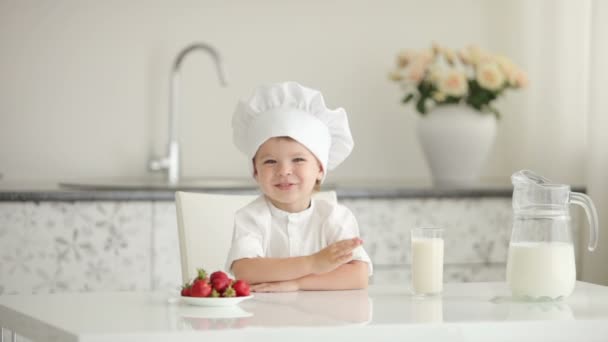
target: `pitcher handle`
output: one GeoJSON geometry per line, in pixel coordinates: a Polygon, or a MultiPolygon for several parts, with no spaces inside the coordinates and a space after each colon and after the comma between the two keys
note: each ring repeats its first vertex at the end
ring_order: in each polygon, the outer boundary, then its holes
{"type": "Polygon", "coordinates": [[[570,192],[570,203],[579,205],[584,208],[589,224],[589,230],[590,234],[589,236],[588,251],[594,251],[597,246],[598,240],[598,216],[594,205],[590,197],[585,194],[576,192],[570,192]]]}

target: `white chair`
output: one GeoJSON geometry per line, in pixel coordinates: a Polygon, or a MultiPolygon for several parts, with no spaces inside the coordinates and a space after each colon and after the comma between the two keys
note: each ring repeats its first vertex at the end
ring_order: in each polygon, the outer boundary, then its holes
{"type": "MultiPolygon", "coordinates": [[[[175,195],[177,215],[182,277],[183,284],[195,277],[197,268],[204,267],[208,273],[218,270],[224,270],[225,263],[230,246],[233,232],[234,216],[237,210],[243,207],[259,196],[257,194],[247,195],[217,194],[205,193],[194,193],[177,191],[175,195]]],[[[335,202],[337,198],[335,191],[328,191],[315,194],[315,198],[319,198],[335,202]]]]}

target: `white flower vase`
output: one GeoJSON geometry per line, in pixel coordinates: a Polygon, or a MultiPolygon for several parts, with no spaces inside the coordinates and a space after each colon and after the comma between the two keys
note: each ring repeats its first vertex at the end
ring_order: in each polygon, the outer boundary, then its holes
{"type": "Polygon", "coordinates": [[[481,168],[493,144],[496,134],[496,117],[488,113],[481,113],[465,105],[441,105],[433,109],[420,119],[417,128],[418,136],[431,171],[434,185],[438,187],[462,187],[474,185],[478,180],[481,168]]]}

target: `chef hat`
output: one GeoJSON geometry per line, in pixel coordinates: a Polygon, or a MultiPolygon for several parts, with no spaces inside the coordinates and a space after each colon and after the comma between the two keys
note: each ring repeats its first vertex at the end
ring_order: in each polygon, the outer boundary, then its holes
{"type": "Polygon", "coordinates": [[[270,138],[284,136],[290,137],[308,148],[317,158],[322,165],[324,174],[338,166],[350,153],[354,145],[349,126],[346,112],[342,107],[332,110],[326,107],[322,94],[316,90],[304,87],[296,82],[285,82],[257,87],[249,99],[239,101],[232,120],[233,134],[233,140],[238,149],[245,154],[248,158],[252,159],[261,145],[270,138]]]}

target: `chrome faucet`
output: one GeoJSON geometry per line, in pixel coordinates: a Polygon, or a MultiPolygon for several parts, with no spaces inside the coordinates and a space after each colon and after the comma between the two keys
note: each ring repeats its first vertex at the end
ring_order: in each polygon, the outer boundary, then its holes
{"type": "Polygon", "coordinates": [[[191,52],[197,50],[203,50],[210,54],[215,64],[221,86],[226,86],[226,81],[222,66],[221,59],[215,48],[207,44],[198,42],[190,45],[181,50],[175,59],[171,73],[170,80],[169,131],[168,154],[164,157],[151,159],[149,163],[149,169],[152,171],[162,171],[167,170],[168,185],[175,185],[179,182],[180,174],[180,152],[178,136],[179,94],[179,73],[181,64],[186,56],[191,52]]]}

